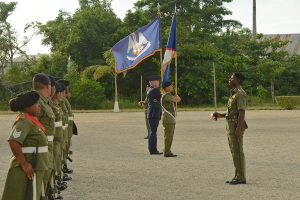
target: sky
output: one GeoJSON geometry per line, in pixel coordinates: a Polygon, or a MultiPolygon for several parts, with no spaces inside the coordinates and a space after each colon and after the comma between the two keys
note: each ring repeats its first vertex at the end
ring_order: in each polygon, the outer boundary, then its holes
{"type": "MultiPolygon", "coordinates": [[[[270,34],[300,33],[300,11],[299,13],[300,4],[300,0],[257,0],[257,30],[259,33],[270,34]]],[[[55,18],[60,10],[64,10],[71,13],[75,12],[79,5],[77,0],[13,0],[18,2],[17,7],[13,14],[9,18],[9,20],[18,33],[19,42],[23,41],[24,34],[23,30],[27,22],[38,21],[44,23],[55,18]]],[[[234,19],[240,21],[245,27],[252,28],[252,0],[233,0],[233,2],[224,5],[232,11],[232,15],[225,18],[229,19],[234,19]]],[[[133,8],[133,5],[136,0],[113,0],[112,7],[117,16],[123,19],[127,10],[133,8]]],[[[27,50],[28,54],[49,53],[49,47],[41,45],[41,36],[36,36],[29,44],[26,50],[27,50]]],[[[6,2],[11,2],[11,0],[0,0],[6,2]]]]}

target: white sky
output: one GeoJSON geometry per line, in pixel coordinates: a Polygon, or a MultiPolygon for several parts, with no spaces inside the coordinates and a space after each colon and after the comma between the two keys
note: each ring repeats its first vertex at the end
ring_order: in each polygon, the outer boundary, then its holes
{"type": "MultiPolygon", "coordinates": [[[[259,33],[300,33],[300,11],[299,13],[300,4],[300,0],[257,0],[257,28],[259,33]]],[[[21,42],[24,35],[23,30],[26,23],[34,21],[44,22],[55,19],[60,9],[73,13],[78,7],[78,0],[14,0],[18,2],[18,4],[14,13],[10,16],[9,20],[17,31],[19,35],[19,39],[21,42]]],[[[234,19],[239,21],[246,27],[252,28],[252,0],[235,0],[231,3],[226,5],[234,14],[228,18],[234,19]]],[[[137,0],[113,0],[112,5],[114,11],[120,18],[124,18],[126,11],[132,8],[133,4],[137,0]]],[[[45,53],[49,53],[49,48],[41,45],[41,37],[35,37],[28,46],[27,50],[29,54],[45,53]]],[[[6,2],[11,2],[11,0],[0,0],[6,2]]]]}

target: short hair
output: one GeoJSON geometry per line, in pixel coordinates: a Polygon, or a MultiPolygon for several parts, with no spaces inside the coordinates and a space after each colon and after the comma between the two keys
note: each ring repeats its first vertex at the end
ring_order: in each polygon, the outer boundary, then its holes
{"type": "Polygon", "coordinates": [[[47,87],[49,86],[47,85],[42,84],[44,83],[37,82],[33,82],[33,89],[36,90],[41,90],[47,87]]]}
{"type": "Polygon", "coordinates": [[[243,83],[246,78],[245,77],[242,73],[238,72],[234,73],[233,76],[239,80],[241,84],[243,83]]]}

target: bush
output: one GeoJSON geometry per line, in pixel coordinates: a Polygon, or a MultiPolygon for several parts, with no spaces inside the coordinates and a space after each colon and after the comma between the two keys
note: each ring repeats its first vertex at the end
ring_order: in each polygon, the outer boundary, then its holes
{"type": "Polygon", "coordinates": [[[277,98],[276,96],[276,101],[278,105],[285,109],[290,110],[294,109],[298,106],[300,105],[300,96],[278,96],[277,98]]]}
{"type": "Polygon", "coordinates": [[[104,88],[101,85],[101,84],[93,80],[90,80],[86,79],[84,80],[78,80],[72,83],[71,88],[71,93],[72,97],[71,98],[71,102],[74,108],[77,109],[97,109],[101,108],[101,105],[105,100],[104,88]]]}

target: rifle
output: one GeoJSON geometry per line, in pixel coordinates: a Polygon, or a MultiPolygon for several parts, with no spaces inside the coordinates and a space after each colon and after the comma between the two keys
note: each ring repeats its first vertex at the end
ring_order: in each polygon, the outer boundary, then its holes
{"type": "MultiPolygon", "coordinates": [[[[37,195],[32,193],[37,190],[35,188],[34,190],[33,181],[34,180],[29,180],[28,178],[27,183],[25,196],[25,200],[34,200],[33,195],[37,195]]],[[[32,160],[31,164],[34,171],[35,171],[37,163],[38,145],[36,148],[36,151],[32,153],[32,160]]]]}

